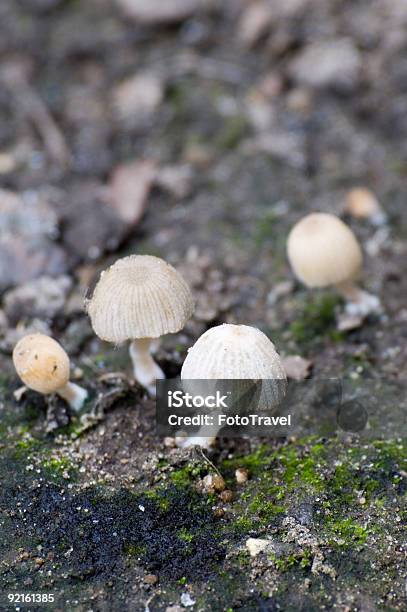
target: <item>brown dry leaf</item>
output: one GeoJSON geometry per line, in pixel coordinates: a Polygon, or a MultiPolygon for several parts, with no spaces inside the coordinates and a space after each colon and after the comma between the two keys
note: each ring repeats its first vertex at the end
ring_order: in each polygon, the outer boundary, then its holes
{"type": "Polygon", "coordinates": [[[286,357],[282,359],[284,369],[285,369],[287,377],[294,380],[299,381],[306,379],[309,375],[313,364],[312,361],[305,359],[300,356],[296,355],[292,355],[286,357]]]}
{"type": "Polygon", "coordinates": [[[156,163],[151,160],[140,161],[138,160],[118,165],[113,172],[109,184],[109,191],[108,200],[123,221],[128,224],[135,225],[141,218],[145,209],[149,193],[156,177],[157,171],[156,163]]]}
{"type": "Polygon", "coordinates": [[[116,0],[118,5],[125,15],[140,23],[153,25],[155,24],[176,23],[189,18],[195,14],[198,10],[210,8],[214,5],[213,0],[116,0]]]}

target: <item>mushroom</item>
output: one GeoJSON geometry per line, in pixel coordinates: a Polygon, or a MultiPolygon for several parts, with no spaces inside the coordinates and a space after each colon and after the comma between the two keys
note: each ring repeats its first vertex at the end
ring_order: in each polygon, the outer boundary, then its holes
{"type": "Polygon", "coordinates": [[[187,320],[191,317],[194,307],[192,296],[189,287],[179,273],[169,264],[157,257],[146,255],[132,255],[116,261],[112,266],[102,273],[91,298],[86,305],[93,328],[97,336],[103,340],[117,344],[129,340],[130,344],[129,352],[134,368],[134,378],[149,391],[150,395],[155,396],[155,380],[166,377],[151,355],[157,343],[156,339],[168,333],[174,333],[183,328],[187,320]]]}
{"type": "Polygon", "coordinates": [[[47,335],[37,333],[25,336],[18,342],[13,351],[13,362],[18,375],[27,387],[45,395],[56,393],[66,401],[75,412],[80,410],[88,396],[88,392],[76,384],[69,381],[70,375],[70,361],[68,355],[59,343],[47,335]]]}
{"type": "Polygon", "coordinates": [[[363,256],[360,245],[351,229],[337,217],[331,214],[323,213],[312,213],[301,219],[292,229],[289,235],[287,245],[288,258],[296,276],[309,288],[319,288],[334,286],[346,302],[346,312],[351,316],[357,316],[364,317],[373,312],[380,312],[380,302],[377,297],[368,293],[357,286],[356,281],[361,272],[363,256]]]}
{"type": "MultiPolygon", "coordinates": [[[[256,404],[269,411],[279,405],[286,392],[286,376],[282,362],[273,344],[267,336],[257,328],[245,325],[223,324],[206,331],[189,350],[181,371],[181,377],[184,387],[193,390],[200,389],[207,393],[211,390],[206,380],[215,380],[217,388],[222,381],[237,380],[236,385],[232,385],[234,399],[238,400],[244,397],[253,390],[253,382],[263,381],[260,394],[256,399],[256,404]],[[247,384],[240,383],[247,380],[251,382],[247,384]],[[206,381],[200,385],[201,380],[206,381]]],[[[210,428],[210,437],[203,428],[199,431],[196,438],[192,437],[187,438],[182,441],[181,446],[202,445],[208,445],[219,429],[215,426],[210,428]]],[[[230,389],[230,384],[225,386],[230,389]]]]}

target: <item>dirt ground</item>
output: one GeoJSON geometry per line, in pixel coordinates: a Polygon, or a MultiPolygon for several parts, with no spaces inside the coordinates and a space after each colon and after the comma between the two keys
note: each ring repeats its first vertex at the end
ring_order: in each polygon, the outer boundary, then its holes
{"type": "Polygon", "coordinates": [[[252,0],[132,0],[1,0],[0,15],[0,610],[167,611],[339,610],[344,612],[406,609],[406,526],[407,234],[406,180],[407,172],[407,6],[404,0],[252,0]],[[278,440],[220,438],[212,451],[173,449],[155,434],[155,402],[132,380],[127,349],[102,343],[93,333],[83,305],[102,270],[118,257],[131,253],[154,254],[169,261],[186,277],[196,300],[196,312],[182,332],[164,338],[156,358],[168,377],[178,376],[188,348],[208,328],[223,322],[248,324],[265,331],[283,357],[297,355],[309,361],[305,375],[312,381],[341,376],[345,386],[363,388],[366,405],[377,417],[367,435],[304,436],[278,440]],[[295,281],[286,259],[286,238],[292,225],[309,211],[333,212],[349,223],[366,251],[362,286],[380,298],[384,311],[347,331],[338,330],[337,317],[344,306],[333,290],[309,291],[295,281]],[[33,329],[54,335],[71,355],[73,379],[90,391],[83,415],[73,415],[63,401],[27,391],[18,402],[13,393],[20,385],[10,355],[17,340],[33,329]],[[359,218],[346,209],[347,195],[355,187],[367,188],[380,202],[386,219],[359,218]],[[10,603],[8,593],[54,593],[55,603],[10,603]],[[233,498],[203,488],[202,478],[218,470],[233,498]],[[236,483],[235,469],[248,469],[248,483],[236,483]]]}

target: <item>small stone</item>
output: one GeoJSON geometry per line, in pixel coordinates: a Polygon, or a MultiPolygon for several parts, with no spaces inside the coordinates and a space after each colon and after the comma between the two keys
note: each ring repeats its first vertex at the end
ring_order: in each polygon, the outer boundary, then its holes
{"type": "Polygon", "coordinates": [[[167,436],[166,438],[165,436],[163,443],[165,448],[176,448],[177,445],[174,437],[167,436]]]}
{"type": "Polygon", "coordinates": [[[186,592],[181,595],[181,604],[185,607],[190,607],[194,606],[196,602],[195,601],[191,596],[190,594],[186,592]]]}
{"type": "Polygon", "coordinates": [[[158,576],[154,574],[146,574],[148,575],[144,576],[144,581],[146,584],[153,585],[157,583],[158,581],[158,576]]]}
{"type": "Polygon", "coordinates": [[[240,485],[244,484],[248,481],[249,477],[249,471],[245,468],[237,468],[235,472],[235,474],[236,482],[240,485]]]}
{"type": "Polygon", "coordinates": [[[272,543],[270,540],[257,538],[249,538],[246,542],[246,546],[249,551],[251,557],[255,557],[261,553],[272,547],[272,543]]]}
{"type": "Polygon", "coordinates": [[[276,284],[270,291],[267,296],[267,305],[271,306],[275,304],[283,297],[288,295],[292,292],[294,288],[294,284],[292,280],[287,280],[276,284]]]}
{"type": "Polygon", "coordinates": [[[203,482],[205,489],[208,493],[220,492],[224,490],[226,486],[224,479],[220,476],[216,474],[208,474],[203,478],[203,482]]]}
{"type": "Polygon", "coordinates": [[[225,489],[225,490],[221,492],[219,496],[221,500],[225,503],[231,503],[233,500],[233,493],[231,490],[227,489],[225,489]]]}
{"type": "Polygon", "coordinates": [[[301,84],[315,88],[324,88],[333,87],[347,90],[354,89],[358,82],[362,66],[362,60],[359,52],[351,39],[343,38],[312,42],[307,45],[291,63],[289,70],[292,77],[301,84]]]}
{"type": "Polygon", "coordinates": [[[67,276],[63,275],[56,278],[45,276],[39,278],[28,282],[14,289],[7,292],[4,297],[4,307],[9,320],[12,324],[16,324],[21,320],[27,318],[54,318],[64,307],[68,293],[72,286],[72,280],[67,276]]]}
{"type": "Polygon", "coordinates": [[[158,170],[155,181],[158,186],[171,194],[178,199],[182,199],[190,195],[192,188],[192,183],[193,173],[190,165],[186,164],[176,165],[166,166],[158,170]]]}
{"type": "Polygon", "coordinates": [[[158,108],[163,99],[163,85],[161,81],[157,76],[147,72],[134,75],[118,85],[113,92],[113,105],[116,115],[119,120],[142,125],[145,121],[149,119],[158,108]]]}
{"type": "Polygon", "coordinates": [[[269,32],[272,21],[272,13],[268,4],[260,0],[249,4],[242,14],[238,28],[238,38],[245,46],[250,47],[254,46],[259,40],[269,32]]]}
{"type": "Polygon", "coordinates": [[[209,0],[167,0],[164,2],[161,0],[116,0],[117,4],[126,16],[141,24],[152,25],[156,25],[181,22],[193,16],[198,10],[210,8],[213,3],[209,0]]]}

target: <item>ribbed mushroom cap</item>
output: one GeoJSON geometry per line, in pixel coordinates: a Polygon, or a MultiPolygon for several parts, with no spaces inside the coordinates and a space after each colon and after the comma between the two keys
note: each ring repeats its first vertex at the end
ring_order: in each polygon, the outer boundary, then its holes
{"type": "Polygon", "coordinates": [[[116,343],[139,338],[156,338],[168,333],[174,333],[182,329],[192,314],[194,306],[190,289],[179,273],[169,264],[157,257],[145,255],[131,255],[117,261],[101,275],[92,297],[87,306],[93,329],[100,339],[116,343]]]}
{"type": "Polygon", "coordinates": [[[186,379],[249,379],[253,380],[264,379],[285,379],[286,375],[280,358],[272,343],[266,335],[256,328],[244,325],[221,324],[206,331],[189,350],[181,371],[181,378],[186,379]]]}
{"type": "Polygon", "coordinates": [[[240,382],[245,380],[254,381],[264,380],[262,387],[257,387],[261,392],[256,401],[264,409],[270,409],[279,404],[284,396],[286,387],[286,376],[282,362],[272,343],[266,335],[256,328],[244,325],[222,324],[205,332],[189,350],[181,371],[181,378],[185,381],[184,385],[193,393],[208,393],[212,392],[211,384],[194,382],[201,380],[215,380],[219,381],[236,380],[236,384],[225,385],[225,389],[232,390],[235,400],[247,393],[251,386],[240,382]]]}
{"type": "Polygon", "coordinates": [[[338,284],[355,279],[359,274],[362,263],[362,253],[359,243],[350,228],[334,215],[323,213],[313,213],[303,218],[294,226],[289,235],[287,245],[288,258],[296,276],[308,287],[324,287],[338,284]]]}
{"type": "Polygon", "coordinates": [[[68,383],[69,379],[70,369],[69,357],[59,343],[50,337],[42,334],[32,334],[24,337],[18,342],[13,351],[13,361],[17,373],[26,386],[40,393],[45,394],[53,393],[68,383]]]}

